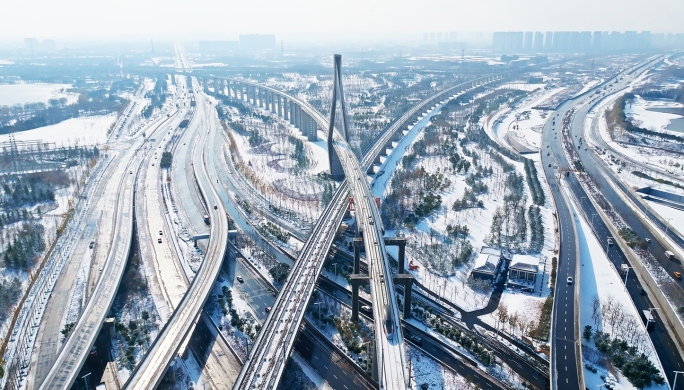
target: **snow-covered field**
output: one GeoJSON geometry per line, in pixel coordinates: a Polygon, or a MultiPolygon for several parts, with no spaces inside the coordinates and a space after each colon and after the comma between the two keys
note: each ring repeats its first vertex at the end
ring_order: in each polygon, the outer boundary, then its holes
{"type": "MultiPolygon", "coordinates": [[[[627,117],[632,119],[634,123],[640,127],[652,130],[659,131],[670,130],[668,127],[672,120],[684,118],[682,115],[655,111],[651,109],[658,108],[683,108],[683,104],[670,101],[660,100],[653,101],[643,99],[638,95],[631,104],[628,103],[625,108],[625,113],[627,117]]],[[[675,134],[682,134],[676,131],[675,134]]]]}
{"type": "MultiPolygon", "coordinates": [[[[502,119],[494,124],[493,129],[489,134],[494,134],[501,142],[505,142],[507,133],[514,137],[522,143],[530,146],[534,149],[540,148],[541,144],[541,134],[542,128],[549,111],[535,109],[531,108],[537,106],[563,90],[563,88],[555,88],[550,90],[542,90],[526,98],[521,102],[517,106],[512,112],[508,112],[502,119]]],[[[487,122],[484,126],[488,126],[487,122]]]]}
{"type": "Polygon", "coordinates": [[[427,389],[442,389],[465,390],[472,389],[465,378],[447,368],[431,357],[425,354],[407,343],[405,343],[405,352],[408,359],[410,359],[411,381],[409,389],[414,390],[418,390],[423,388],[424,384],[428,385],[427,389]]]}
{"type": "MultiPolygon", "coordinates": [[[[581,263],[579,283],[580,287],[580,330],[588,325],[614,336],[633,340],[638,349],[646,354],[654,364],[662,371],[660,362],[638,312],[624,286],[622,277],[607,258],[602,247],[592,232],[589,223],[582,217],[577,214],[577,207],[572,199],[572,208],[578,236],[581,263]],[[595,315],[594,308],[594,301],[598,298],[601,306],[595,315]]],[[[583,351],[583,360],[591,362],[597,369],[601,367],[599,355],[589,351],[595,351],[594,342],[582,339],[583,351]]],[[[603,375],[611,372],[615,375],[617,382],[615,389],[636,389],[621,374],[604,362],[603,375]]],[[[605,382],[600,377],[601,371],[595,374],[584,367],[585,380],[588,387],[594,388],[605,382]]],[[[655,385],[649,388],[658,389],[667,389],[666,385],[655,385]]]]}
{"type": "MultiPolygon", "coordinates": [[[[47,142],[55,143],[58,147],[78,144],[79,145],[95,145],[105,143],[107,138],[107,131],[117,118],[117,114],[110,114],[108,115],[72,118],[56,124],[25,131],[12,133],[17,141],[41,140],[47,142]]],[[[9,140],[9,135],[0,135],[0,142],[5,142],[9,140]]]]}
{"type": "Polygon", "coordinates": [[[19,84],[0,84],[0,106],[12,106],[17,104],[34,103],[41,102],[47,104],[49,99],[55,99],[66,98],[69,104],[75,103],[79,95],[75,93],[69,93],[65,91],[73,86],[66,84],[32,83],[21,83],[19,84]]]}
{"type": "MultiPolygon", "coordinates": [[[[490,158],[477,147],[471,145],[469,148],[481,155],[481,165],[495,167],[494,174],[481,180],[489,187],[489,192],[479,197],[485,205],[481,208],[470,208],[459,211],[452,211],[450,206],[457,200],[462,198],[467,187],[464,182],[468,174],[450,173],[440,158],[425,157],[418,160],[416,164],[422,167],[429,173],[442,172],[452,183],[449,189],[441,194],[443,207],[426,218],[420,220],[414,232],[402,231],[409,239],[409,246],[420,247],[432,243],[431,232],[437,232],[439,238],[446,236],[446,227],[450,224],[465,224],[469,229],[468,237],[476,253],[486,244],[486,239],[489,234],[494,213],[501,203],[504,193],[503,181],[506,176],[490,158]]],[[[408,247],[407,252],[407,260],[412,260],[420,269],[410,271],[414,278],[428,289],[453,302],[466,311],[477,310],[487,305],[491,291],[483,293],[476,291],[466,282],[471,269],[470,265],[460,267],[451,275],[436,274],[427,270],[425,259],[408,247]]],[[[552,228],[554,224],[551,212],[550,194],[544,179],[540,177],[547,201],[545,207],[541,207],[545,240],[543,250],[534,256],[540,257],[540,263],[549,262],[546,272],[550,272],[550,259],[555,243],[552,228]]],[[[384,199],[388,193],[387,187],[403,153],[391,153],[380,168],[385,171],[384,175],[375,178],[371,186],[375,195],[384,199]]],[[[424,135],[420,132],[432,116],[439,113],[442,108],[438,106],[435,110],[425,116],[409,132],[393,151],[403,151],[424,135]]],[[[505,160],[515,166],[517,172],[524,176],[524,163],[505,160]]],[[[538,172],[542,172],[538,155],[533,155],[538,172]]],[[[524,191],[528,199],[528,207],[532,204],[528,188],[524,191]]],[[[389,247],[388,252],[396,257],[396,248],[389,247]]],[[[543,298],[548,294],[548,287],[541,290],[543,298]]],[[[538,280],[549,280],[544,274],[539,274],[538,280]]],[[[398,233],[390,229],[386,233],[390,235],[398,233]]]]}

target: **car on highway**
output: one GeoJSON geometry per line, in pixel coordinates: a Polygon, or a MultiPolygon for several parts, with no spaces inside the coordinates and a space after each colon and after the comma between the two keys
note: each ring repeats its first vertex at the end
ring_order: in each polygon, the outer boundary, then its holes
{"type": "Polygon", "coordinates": [[[217,205],[214,205],[214,209],[216,210],[218,208],[217,205]]]}
{"type": "Polygon", "coordinates": [[[94,248],[95,242],[96,241],[91,241],[89,244],[89,248],[92,249],[94,248]]]}
{"type": "Polygon", "coordinates": [[[645,238],[644,241],[649,244],[651,243],[651,239],[649,238],[645,238]]]}
{"type": "Polygon", "coordinates": [[[415,335],[411,335],[409,338],[413,343],[419,346],[422,346],[422,339],[419,337],[415,335]]]}
{"type": "Polygon", "coordinates": [[[157,243],[162,243],[162,239],[160,238],[159,237],[157,241],[159,242],[157,243]]]}
{"type": "Polygon", "coordinates": [[[372,307],[368,305],[362,305],[360,309],[364,312],[368,314],[371,314],[372,312],[372,307]]]}
{"type": "Polygon", "coordinates": [[[567,277],[567,284],[570,285],[573,283],[573,278],[571,277],[567,277]]]}
{"type": "Polygon", "coordinates": [[[674,273],[673,271],[673,275],[676,279],[681,280],[682,280],[682,276],[680,272],[675,271],[674,273]]]}
{"type": "Polygon", "coordinates": [[[236,278],[239,283],[244,283],[244,279],[240,276],[237,276],[236,278]]]}
{"type": "Polygon", "coordinates": [[[265,312],[268,313],[271,311],[271,307],[269,306],[265,308],[265,312]]]}
{"type": "Polygon", "coordinates": [[[160,236],[163,235],[163,231],[161,230],[159,230],[159,234],[160,236]]]}
{"type": "Polygon", "coordinates": [[[609,246],[613,246],[613,242],[612,238],[608,238],[608,239],[607,241],[609,246]]]}

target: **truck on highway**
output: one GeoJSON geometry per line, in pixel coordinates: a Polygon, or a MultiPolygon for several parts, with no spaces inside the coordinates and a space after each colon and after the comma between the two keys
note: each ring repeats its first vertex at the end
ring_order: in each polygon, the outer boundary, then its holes
{"type": "Polygon", "coordinates": [[[667,259],[672,261],[675,260],[675,256],[673,252],[669,251],[665,251],[665,255],[667,259]]]}

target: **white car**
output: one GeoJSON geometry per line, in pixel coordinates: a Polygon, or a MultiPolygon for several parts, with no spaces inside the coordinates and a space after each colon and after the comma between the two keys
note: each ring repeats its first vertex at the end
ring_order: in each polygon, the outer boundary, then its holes
{"type": "Polygon", "coordinates": [[[570,285],[573,283],[573,279],[572,277],[568,277],[567,280],[567,284],[570,285]]]}

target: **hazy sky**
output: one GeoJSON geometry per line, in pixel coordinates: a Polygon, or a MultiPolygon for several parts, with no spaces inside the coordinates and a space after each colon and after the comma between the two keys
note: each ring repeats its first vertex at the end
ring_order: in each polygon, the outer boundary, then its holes
{"type": "Polygon", "coordinates": [[[447,0],[225,0],[198,0],[190,1],[168,0],[17,0],[5,2],[0,20],[0,39],[16,39],[26,37],[87,40],[107,38],[114,39],[129,38],[184,39],[236,38],[239,33],[269,33],[282,34],[308,32],[350,33],[417,33],[437,31],[554,30],[649,30],[653,32],[684,32],[684,0],[473,0],[469,1],[447,0]]]}

